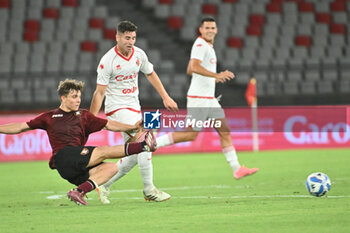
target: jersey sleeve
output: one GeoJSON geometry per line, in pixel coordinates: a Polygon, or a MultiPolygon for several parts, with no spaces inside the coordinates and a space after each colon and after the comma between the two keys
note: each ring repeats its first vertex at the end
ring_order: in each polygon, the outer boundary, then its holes
{"type": "Polygon", "coordinates": [[[104,85],[108,85],[110,78],[112,74],[112,63],[109,58],[108,54],[107,54],[103,56],[97,68],[97,84],[104,85]]]}
{"type": "Polygon", "coordinates": [[[200,40],[196,40],[192,47],[191,53],[191,57],[189,58],[193,59],[197,59],[201,61],[203,61],[205,53],[205,48],[206,44],[202,41],[200,40]]]}
{"type": "Polygon", "coordinates": [[[147,55],[142,50],[141,55],[141,65],[140,70],[145,74],[150,74],[152,73],[154,69],[153,64],[149,62],[147,55]]]}
{"type": "Polygon", "coordinates": [[[48,116],[47,118],[48,114],[46,113],[44,113],[39,115],[33,119],[27,122],[26,122],[28,126],[32,129],[41,129],[46,130],[47,126],[47,122],[48,116]]]}
{"type": "Polygon", "coordinates": [[[85,120],[86,130],[89,134],[95,132],[102,130],[106,125],[108,121],[105,119],[98,117],[94,116],[93,114],[86,110],[85,113],[86,115],[85,120]]]}

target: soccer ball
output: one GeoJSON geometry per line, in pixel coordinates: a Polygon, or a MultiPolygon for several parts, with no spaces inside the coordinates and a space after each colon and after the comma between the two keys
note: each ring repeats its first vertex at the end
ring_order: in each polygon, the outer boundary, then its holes
{"type": "Polygon", "coordinates": [[[327,175],[323,173],[319,172],[315,172],[317,173],[313,173],[308,176],[306,182],[306,187],[309,193],[314,196],[319,197],[324,196],[331,188],[331,182],[327,175]]]}

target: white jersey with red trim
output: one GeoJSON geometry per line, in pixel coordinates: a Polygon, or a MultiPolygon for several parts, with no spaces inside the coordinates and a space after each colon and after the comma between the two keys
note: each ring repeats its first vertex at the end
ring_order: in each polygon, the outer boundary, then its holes
{"type": "Polygon", "coordinates": [[[127,58],[118,52],[116,47],[110,49],[101,59],[97,69],[97,85],[107,86],[105,104],[105,113],[107,114],[121,108],[131,108],[136,110],[140,110],[140,106],[138,97],[139,93],[138,86],[138,76],[139,70],[145,74],[149,74],[153,72],[153,65],[148,60],[147,56],[143,50],[134,46],[131,55],[127,58]]]}
{"type": "MultiPolygon", "coordinates": [[[[191,54],[191,59],[197,59],[201,61],[201,66],[210,71],[216,73],[217,71],[217,59],[215,51],[212,45],[205,41],[202,37],[198,37],[194,43],[192,47],[191,54]]],[[[213,98],[215,95],[215,84],[216,86],[215,78],[201,75],[193,72],[190,86],[188,92],[188,97],[196,98],[199,97],[208,97],[213,98]]]]}

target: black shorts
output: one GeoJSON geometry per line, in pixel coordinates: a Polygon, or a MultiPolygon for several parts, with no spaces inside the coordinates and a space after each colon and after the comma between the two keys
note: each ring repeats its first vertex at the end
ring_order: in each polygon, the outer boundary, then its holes
{"type": "Polygon", "coordinates": [[[95,166],[87,168],[87,166],[90,160],[91,155],[95,147],[91,146],[66,146],[57,152],[54,156],[54,162],[55,166],[61,177],[67,180],[71,183],[77,185],[77,186],[88,180],[89,176],[89,170],[101,164],[95,166]]]}

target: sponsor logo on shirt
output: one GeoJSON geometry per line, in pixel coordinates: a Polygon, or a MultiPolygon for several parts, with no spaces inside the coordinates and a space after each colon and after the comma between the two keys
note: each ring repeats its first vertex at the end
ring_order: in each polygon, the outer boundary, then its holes
{"type": "Polygon", "coordinates": [[[145,111],[143,114],[144,123],[143,126],[146,129],[160,129],[161,127],[161,114],[158,109],[157,111],[145,111]]]}
{"type": "Polygon", "coordinates": [[[83,148],[83,149],[80,154],[82,155],[86,155],[90,152],[89,151],[87,148],[83,148]]]}
{"type": "Polygon", "coordinates": [[[53,113],[52,118],[63,117],[63,114],[54,114],[53,113]]]}
{"type": "Polygon", "coordinates": [[[135,74],[125,76],[123,75],[119,75],[115,77],[116,81],[122,81],[136,78],[138,74],[139,73],[133,73],[135,74]]]}
{"type": "Polygon", "coordinates": [[[104,69],[104,65],[102,64],[100,64],[100,68],[103,69],[104,69]]]}
{"type": "Polygon", "coordinates": [[[138,67],[139,65],[140,67],[140,62],[138,58],[137,59],[136,63],[138,67]]]}
{"type": "Polygon", "coordinates": [[[117,70],[121,70],[121,66],[119,65],[117,65],[116,68],[117,70]]]}
{"type": "Polygon", "coordinates": [[[129,89],[127,88],[128,89],[123,89],[122,93],[124,94],[128,94],[133,93],[137,90],[137,87],[135,86],[129,89]]]}

